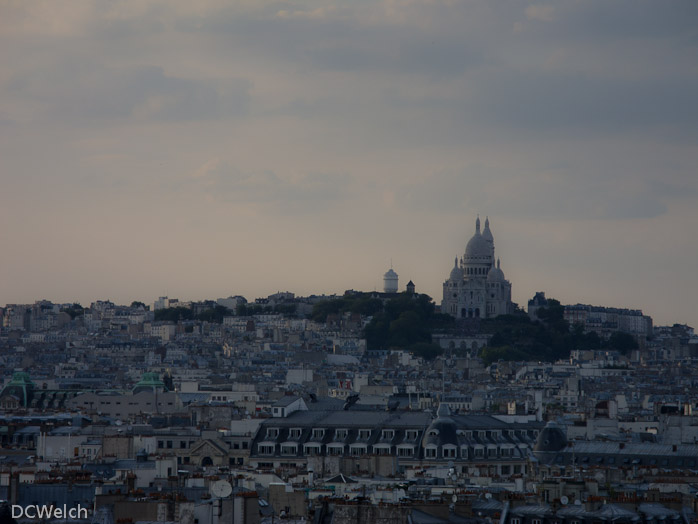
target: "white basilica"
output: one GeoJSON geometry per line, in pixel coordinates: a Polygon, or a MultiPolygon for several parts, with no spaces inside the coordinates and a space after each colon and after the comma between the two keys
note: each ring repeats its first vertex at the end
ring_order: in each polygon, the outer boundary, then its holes
{"type": "Polygon", "coordinates": [[[456,257],[454,266],[449,277],[443,284],[443,298],[440,311],[458,318],[491,318],[502,314],[511,313],[513,309],[511,298],[511,283],[506,280],[498,259],[495,264],[493,235],[490,230],[488,217],[486,218],[484,229],[480,232],[480,221],[479,216],[476,221],[476,231],[473,237],[467,243],[464,256],[460,260],[456,257]]]}

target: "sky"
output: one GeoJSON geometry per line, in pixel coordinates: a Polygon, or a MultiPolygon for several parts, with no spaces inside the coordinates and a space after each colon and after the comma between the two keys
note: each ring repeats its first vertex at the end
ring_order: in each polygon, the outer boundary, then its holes
{"type": "Polygon", "coordinates": [[[502,269],[512,283],[514,300],[524,306],[537,290],[559,301],[641,309],[659,324],[684,323],[698,327],[698,22],[698,4],[693,0],[666,3],[646,0],[523,2],[438,0],[274,1],[253,0],[3,1],[0,9],[0,304],[106,300],[151,303],[162,294],[188,301],[242,294],[250,299],[285,290],[301,295],[382,289],[382,276],[392,263],[403,287],[409,279],[440,303],[443,282],[474,231],[475,218],[489,216],[502,269]]]}

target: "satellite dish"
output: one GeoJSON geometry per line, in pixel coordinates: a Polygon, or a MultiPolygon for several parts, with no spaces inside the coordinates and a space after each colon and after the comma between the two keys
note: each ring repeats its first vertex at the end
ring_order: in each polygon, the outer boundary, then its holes
{"type": "Polygon", "coordinates": [[[581,506],[582,504],[582,502],[578,499],[577,498],[574,502],[574,505],[577,506],[581,506]]]}
{"type": "Polygon", "coordinates": [[[220,480],[213,483],[210,487],[210,491],[212,495],[217,498],[225,498],[232,494],[232,487],[230,483],[224,480],[220,480]]]}
{"type": "Polygon", "coordinates": [[[453,494],[451,499],[453,503],[456,503],[458,500],[458,496],[455,494],[453,494]]]}
{"type": "Polygon", "coordinates": [[[492,494],[490,493],[486,493],[485,496],[486,499],[488,500],[492,498],[492,494]]]}
{"type": "Polygon", "coordinates": [[[560,499],[560,502],[564,505],[568,504],[569,502],[569,501],[568,497],[563,495],[560,499]]]}

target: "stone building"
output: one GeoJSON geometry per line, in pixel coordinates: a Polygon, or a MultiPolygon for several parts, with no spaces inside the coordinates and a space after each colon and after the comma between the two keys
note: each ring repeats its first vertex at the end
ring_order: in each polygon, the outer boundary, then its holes
{"type": "Polygon", "coordinates": [[[460,259],[456,257],[453,268],[448,278],[443,285],[443,297],[441,305],[441,312],[459,318],[491,318],[512,312],[513,308],[511,300],[511,283],[505,279],[499,259],[495,260],[493,236],[490,229],[488,217],[486,218],[484,230],[480,232],[480,221],[479,216],[476,221],[476,232],[467,244],[464,255],[460,259]]]}

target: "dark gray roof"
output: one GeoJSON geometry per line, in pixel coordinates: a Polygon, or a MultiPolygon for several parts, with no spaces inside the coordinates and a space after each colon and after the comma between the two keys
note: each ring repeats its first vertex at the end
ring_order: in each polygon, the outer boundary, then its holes
{"type": "Polygon", "coordinates": [[[546,426],[540,433],[533,449],[536,452],[556,452],[565,448],[567,444],[567,440],[564,432],[558,425],[553,422],[549,422],[546,426]]]}
{"type": "Polygon", "coordinates": [[[525,505],[519,506],[510,510],[511,514],[519,516],[545,516],[552,515],[552,510],[549,506],[545,505],[529,505],[525,505]]]}
{"type": "Polygon", "coordinates": [[[266,419],[261,426],[270,427],[299,427],[310,426],[320,428],[324,427],[345,428],[373,428],[379,426],[412,428],[410,427],[425,427],[431,422],[431,417],[428,413],[420,412],[388,412],[384,411],[368,412],[361,412],[360,416],[350,411],[297,411],[286,417],[266,419]]]}
{"type": "Polygon", "coordinates": [[[639,516],[635,513],[629,510],[627,510],[617,505],[611,504],[604,504],[598,511],[594,512],[595,517],[605,520],[610,520],[611,522],[618,521],[631,521],[640,520],[639,516]]]}
{"type": "Polygon", "coordinates": [[[290,405],[294,402],[300,399],[302,397],[296,396],[285,396],[280,398],[271,406],[275,407],[286,407],[290,405]]]}

